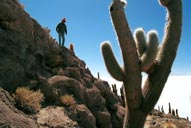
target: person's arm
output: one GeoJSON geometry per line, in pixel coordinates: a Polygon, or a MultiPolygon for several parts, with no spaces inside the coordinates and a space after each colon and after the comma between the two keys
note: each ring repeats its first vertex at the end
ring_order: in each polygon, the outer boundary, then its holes
{"type": "Polygon", "coordinates": [[[59,33],[60,30],[59,23],[56,28],[56,31],[59,33]]]}
{"type": "Polygon", "coordinates": [[[65,24],[65,33],[67,36],[67,26],[65,24]]]}

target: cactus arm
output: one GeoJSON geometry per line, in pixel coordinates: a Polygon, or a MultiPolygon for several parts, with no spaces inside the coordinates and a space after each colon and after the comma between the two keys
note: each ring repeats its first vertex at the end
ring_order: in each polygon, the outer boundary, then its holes
{"type": "Polygon", "coordinates": [[[144,108],[146,112],[149,112],[154,106],[158,100],[160,96],[171,70],[172,64],[175,58],[178,45],[179,45],[181,35],[182,23],[182,1],[180,0],[160,0],[160,3],[167,8],[168,12],[168,22],[165,29],[165,34],[163,40],[162,45],[159,52],[157,58],[157,62],[158,60],[159,64],[155,69],[154,73],[150,74],[147,79],[143,88],[143,97],[144,95],[143,110],[144,108]]]}
{"type": "Polygon", "coordinates": [[[111,46],[108,42],[104,42],[103,44],[102,42],[101,49],[102,49],[102,53],[106,67],[108,71],[111,75],[112,77],[119,81],[123,81],[124,75],[122,68],[121,68],[117,62],[116,58],[115,58],[113,53],[112,50],[111,46]]]}
{"type": "Polygon", "coordinates": [[[134,35],[135,40],[138,51],[139,57],[143,56],[142,55],[146,50],[146,42],[144,30],[141,28],[139,28],[135,30],[134,35]]]}
{"type": "Polygon", "coordinates": [[[125,73],[130,73],[130,74],[135,72],[136,73],[141,73],[138,71],[134,71],[132,70],[137,69],[138,65],[138,57],[136,49],[135,42],[134,40],[131,32],[126,19],[124,11],[123,4],[120,0],[115,0],[110,7],[110,12],[112,20],[114,27],[115,30],[117,35],[120,46],[121,47],[122,55],[124,63],[124,67],[125,73]],[[136,68],[131,68],[134,67],[136,68]],[[130,60],[132,61],[129,61],[130,60]]]}
{"type": "Polygon", "coordinates": [[[153,63],[156,57],[158,50],[158,41],[157,32],[152,30],[152,32],[151,30],[148,34],[148,41],[147,48],[143,55],[141,57],[141,70],[145,72],[148,72],[150,68],[151,68],[154,63],[153,63]]]}
{"type": "Polygon", "coordinates": [[[121,50],[124,64],[124,72],[125,76],[123,81],[125,89],[126,94],[126,98],[128,102],[128,105],[129,109],[135,109],[140,105],[142,101],[141,82],[141,74],[138,56],[136,47],[135,42],[134,40],[128,24],[126,18],[124,11],[123,4],[121,1],[122,0],[114,0],[110,7],[110,12],[113,24],[117,35],[121,50]]]}

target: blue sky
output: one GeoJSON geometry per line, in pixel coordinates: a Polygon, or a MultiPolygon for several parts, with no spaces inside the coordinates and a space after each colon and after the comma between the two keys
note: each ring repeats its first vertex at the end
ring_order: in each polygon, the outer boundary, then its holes
{"type": "MultiPolygon", "coordinates": [[[[117,58],[121,65],[123,65],[119,46],[116,37],[110,18],[109,11],[109,6],[112,0],[78,0],[74,1],[70,0],[19,0],[24,6],[26,11],[35,19],[40,23],[42,27],[47,27],[51,30],[51,34],[57,41],[58,39],[57,34],[55,28],[64,16],[67,20],[68,34],[66,38],[65,46],[68,47],[70,43],[73,43],[75,52],[78,57],[86,62],[87,66],[91,71],[94,76],[97,77],[97,72],[99,72],[101,78],[104,78],[113,82],[105,67],[102,56],[100,50],[100,43],[106,40],[111,42],[114,51],[117,58]]],[[[158,4],[158,0],[128,0],[128,4],[125,10],[129,25],[132,31],[141,26],[147,32],[152,29],[158,30],[159,36],[159,41],[162,41],[166,17],[166,9],[158,4]]],[[[183,24],[181,41],[177,52],[177,56],[175,60],[171,71],[171,75],[191,76],[191,19],[190,15],[191,9],[191,0],[183,0],[183,24]]],[[[177,77],[172,77],[172,79],[170,78],[168,83],[172,83],[166,86],[166,92],[165,90],[159,103],[168,105],[168,102],[172,102],[170,100],[174,101],[175,97],[180,100],[176,102],[176,106],[182,104],[179,108],[184,107],[189,101],[188,97],[191,95],[191,91],[185,94],[186,98],[185,104],[181,103],[182,99],[178,98],[177,93],[168,98],[165,102],[165,97],[169,95],[168,93],[172,86],[176,83],[177,77]],[[174,83],[170,82],[173,81],[174,83]]],[[[191,83],[191,77],[182,77],[179,80],[179,84],[177,90],[174,85],[175,92],[181,92],[180,81],[184,81],[183,82],[182,88],[185,84],[184,90],[181,91],[185,93],[185,89],[191,90],[190,86],[187,85],[191,83]]],[[[189,110],[191,106],[186,107],[184,113],[189,113],[191,118],[191,110],[189,110]]],[[[187,114],[183,114],[184,118],[187,114]]]]}
{"type": "MultiPolygon", "coordinates": [[[[60,22],[63,17],[67,18],[68,35],[66,37],[66,41],[65,46],[68,47],[71,42],[74,44],[75,52],[78,57],[86,62],[87,65],[95,76],[96,76],[99,71],[101,76],[109,75],[108,74],[104,65],[102,56],[100,52],[100,43],[106,40],[110,41],[115,52],[115,56],[119,58],[118,59],[122,65],[120,50],[113,27],[111,23],[108,9],[111,2],[111,0],[83,0],[79,1],[65,0],[19,0],[24,6],[26,11],[34,18],[44,27],[48,27],[51,31],[51,35],[57,40],[58,40],[57,34],[55,30],[56,25],[60,22]]],[[[163,33],[165,22],[166,13],[166,9],[158,4],[157,0],[138,0],[128,0],[128,4],[125,9],[127,18],[132,31],[139,27],[143,27],[146,32],[152,29],[158,30],[159,35],[159,40],[161,41],[163,37],[163,33]]],[[[191,1],[189,0],[184,0],[183,3],[184,6],[183,29],[181,42],[179,47],[176,59],[173,65],[172,74],[191,74],[191,38],[191,18],[189,13],[191,12],[191,7],[190,9],[191,1]]]]}

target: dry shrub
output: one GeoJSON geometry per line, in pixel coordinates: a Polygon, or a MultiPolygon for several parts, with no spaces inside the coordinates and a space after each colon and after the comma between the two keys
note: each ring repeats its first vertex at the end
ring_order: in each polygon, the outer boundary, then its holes
{"type": "Polygon", "coordinates": [[[31,113],[35,113],[39,111],[41,107],[41,103],[44,99],[44,97],[40,90],[36,91],[31,90],[27,87],[18,87],[16,90],[15,94],[13,94],[13,96],[16,102],[16,104],[19,108],[25,112],[30,114],[31,113]]]}
{"type": "Polygon", "coordinates": [[[70,95],[66,94],[62,96],[61,95],[60,99],[63,104],[67,106],[74,106],[72,105],[76,104],[76,102],[73,96],[74,95],[70,95]]]}
{"type": "Polygon", "coordinates": [[[164,124],[164,128],[177,128],[175,124],[171,122],[167,122],[164,124]]]}

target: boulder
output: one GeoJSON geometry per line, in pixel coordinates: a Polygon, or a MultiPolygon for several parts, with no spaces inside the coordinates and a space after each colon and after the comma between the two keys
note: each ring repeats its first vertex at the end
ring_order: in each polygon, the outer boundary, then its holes
{"type": "Polygon", "coordinates": [[[34,119],[20,111],[16,109],[15,105],[15,101],[14,100],[9,94],[9,93],[0,87],[0,128],[38,128],[37,121],[36,123],[35,119],[34,119]]]}
{"type": "Polygon", "coordinates": [[[67,114],[64,108],[62,107],[51,106],[44,108],[40,110],[40,112],[36,115],[37,121],[40,126],[40,127],[45,128],[79,128],[79,126],[77,122],[70,119],[67,114]]]}
{"type": "Polygon", "coordinates": [[[84,128],[96,128],[96,120],[94,116],[90,110],[85,106],[87,105],[81,104],[79,105],[78,105],[68,108],[68,113],[70,118],[78,122],[79,125],[84,128]]]}

